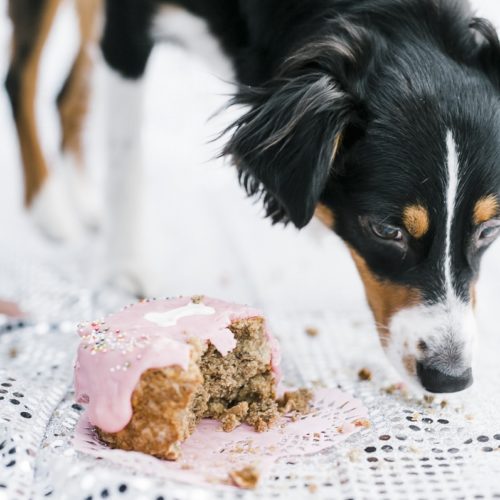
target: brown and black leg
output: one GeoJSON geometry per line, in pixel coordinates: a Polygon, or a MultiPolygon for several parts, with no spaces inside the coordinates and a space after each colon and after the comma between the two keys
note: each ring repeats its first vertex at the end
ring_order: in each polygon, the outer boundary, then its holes
{"type": "Polygon", "coordinates": [[[97,53],[98,27],[101,15],[102,0],[75,0],[80,32],[80,43],[78,51],[69,75],[64,84],[57,98],[57,105],[61,126],[61,150],[63,162],[63,168],[61,174],[65,182],[75,213],[83,224],[89,228],[95,229],[99,225],[100,214],[98,197],[84,169],[85,164],[82,143],[83,127],[88,108],[90,95],[92,71],[94,60],[93,55],[97,53]]]}
{"type": "Polygon", "coordinates": [[[98,34],[98,23],[102,0],[76,0],[76,5],[80,34],[80,44],[78,52],[70,73],[63,86],[57,98],[57,104],[61,125],[61,148],[62,152],[73,156],[80,168],[83,164],[82,145],[82,126],[87,112],[90,93],[90,81],[93,62],[92,54],[96,49],[98,34]]]}
{"type": "Polygon", "coordinates": [[[26,206],[30,206],[42,187],[48,176],[48,171],[41,147],[36,123],[35,110],[35,101],[40,57],[61,0],[9,0],[9,14],[13,23],[13,39],[12,56],[6,82],[6,86],[12,107],[19,140],[23,167],[25,186],[25,200],[26,206]]]}

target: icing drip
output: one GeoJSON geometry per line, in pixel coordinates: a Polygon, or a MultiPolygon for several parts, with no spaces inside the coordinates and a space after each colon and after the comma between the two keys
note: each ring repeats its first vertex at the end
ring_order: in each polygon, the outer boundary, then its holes
{"type": "MultiPolygon", "coordinates": [[[[144,301],[127,307],[103,320],[79,325],[77,331],[82,338],[75,367],[75,384],[77,401],[89,403],[88,412],[90,422],[107,432],[117,432],[125,427],[132,416],[131,395],[142,374],[149,369],[176,365],[188,369],[192,346],[187,342],[194,338],[211,343],[224,357],[236,347],[236,341],[228,326],[235,320],[263,316],[258,310],[213,299],[181,297],[181,298],[144,301]]],[[[270,362],[279,382],[279,348],[276,340],[267,332],[272,353],[270,362]]]]}

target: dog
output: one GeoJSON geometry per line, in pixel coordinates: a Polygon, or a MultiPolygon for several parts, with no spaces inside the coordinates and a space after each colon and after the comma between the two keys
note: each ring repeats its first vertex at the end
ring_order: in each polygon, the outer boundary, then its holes
{"type": "Polygon", "coordinates": [[[238,89],[230,104],[241,106],[246,110],[225,132],[224,156],[230,157],[249,196],[259,196],[271,221],[305,227],[315,215],[346,242],[362,279],[382,345],[391,362],[407,380],[431,393],[459,392],[473,383],[472,365],[477,335],[474,316],[475,290],[482,255],[500,233],[500,105],[500,42],[490,22],[474,16],[466,0],[106,0],[101,49],[110,73],[109,187],[107,197],[112,222],[110,242],[111,259],[126,275],[135,256],[134,235],[139,223],[137,186],[140,181],[140,119],[142,86],[148,59],[155,44],[157,16],[188,12],[206,25],[234,69],[238,89]]]}

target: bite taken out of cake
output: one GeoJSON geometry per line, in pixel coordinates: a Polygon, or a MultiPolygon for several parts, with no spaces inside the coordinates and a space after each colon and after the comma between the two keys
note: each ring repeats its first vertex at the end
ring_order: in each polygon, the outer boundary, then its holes
{"type": "Polygon", "coordinates": [[[81,338],[75,369],[76,401],[87,404],[88,418],[102,440],[112,447],[143,452],[165,459],[174,460],[179,456],[181,443],[188,438],[202,417],[220,420],[223,430],[230,431],[241,423],[247,423],[259,431],[265,431],[277,420],[279,413],[275,387],[279,381],[279,350],[277,342],[267,328],[265,319],[258,310],[201,296],[142,301],[102,320],[78,325],[78,332],[81,338]]]}

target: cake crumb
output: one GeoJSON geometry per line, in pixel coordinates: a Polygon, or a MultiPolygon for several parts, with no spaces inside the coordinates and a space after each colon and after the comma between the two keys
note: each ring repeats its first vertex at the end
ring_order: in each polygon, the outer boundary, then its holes
{"type": "Polygon", "coordinates": [[[440,404],[440,407],[443,409],[447,407],[448,405],[448,401],[446,400],[442,400],[440,404]]]}
{"type": "Polygon", "coordinates": [[[223,431],[226,432],[231,432],[235,429],[241,425],[241,421],[233,414],[225,414],[221,419],[221,426],[223,431]]]}
{"type": "Polygon", "coordinates": [[[17,358],[18,354],[18,351],[16,347],[11,347],[8,352],[8,355],[10,359],[14,359],[17,358]]]}
{"type": "Polygon", "coordinates": [[[358,374],[358,378],[362,381],[371,381],[372,379],[372,374],[370,370],[366,368],[363,368],[359,370],[358,374]]]}
{"type": "Polygon", "coordinates": [[[311,390],[304,388],[302,388],[295,391],[284,393],[283,397],[278,400],[278,404],[280,413],[285,414],[292,412],[303,414],[309,413],[311,407],[311,403],[313,398],[313,394],[311,390]]]}
{"type": "Polygon", "coordinates": [[[305,328],[305,333],[310,337],[314,337],[318,336],[319,332],[319,330],[315,327],[310,326],[305,328]]]}
{"type": "Polygon", "coordinates": [[[195,295],[191,297],[191,302],[195,304],[200,304],[202,301],[204,297],[203,295],[195,295]]]}
{"type": "Polygon", "coordinates": [[[386,394],[391,395],[398,393],[402,396],[404,397],[408,397],[408,392],[405,387],[403,383],[396,383],[388,386],[383,389],[383,390],[386,394]]]}
{"type": "Polygon", "coordinates": [[[370,428],[371,426],[371,422],[367,419],[358,419],[354,421],[355,428],[356,427],[370,428]]]}
{"type": "Polygon", "coordinates": [[[348,459],[352,462],[360,462],[362,458],[363,454],[361,450],[359,448],[355,448],[355,449],[350,450],[348,454],[348,459]]]}
{"type": "Polygon", "coordinates": [[[230,479],[234,485],[240,488],[247,489],[255,489],[259,481],[260,477],[259,471],[253,466],[247,466],[242,469],[231,471],[230,470],[229,475],[230,479]]]}
{"type": "Polygon", "coordinates": [[[315,484],[309,484],[307,488],[308,488],[309,493],[314,494],[318,490],[318,486],[315,484]]]}
{"type": "Polygon", "coordinates": [[[249,406],[247,402],[241,402],[226,411],[221,418],[222,429],[226,432],[231,432],[240,425],[245,419],[247,415],[249,410],[249,406]]]}

